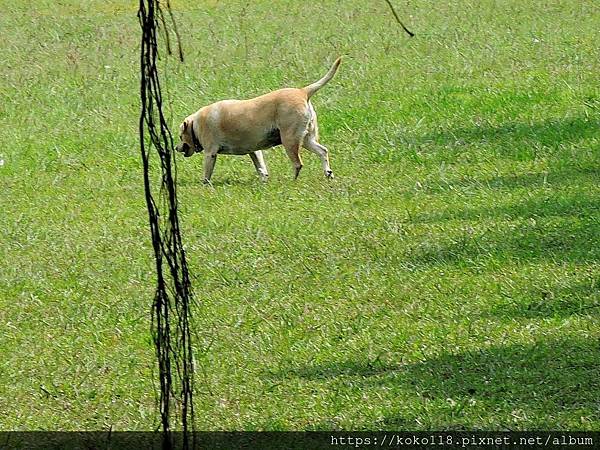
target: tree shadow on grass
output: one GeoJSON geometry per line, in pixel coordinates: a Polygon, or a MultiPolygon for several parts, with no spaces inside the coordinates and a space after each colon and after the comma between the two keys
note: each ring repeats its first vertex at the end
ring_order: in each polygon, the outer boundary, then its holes
{"type": "MultiPolygon", "coordinates": [[[[516,153],[528,155],[525,159],[534,159],[539,153],[545,156],[558,150],[562,146],[574,144],[588,139],[590,147],[584,158],[579,158],[569,150],[567,166],[563,161],[540,173],[530,173],[509,175],[464,177],[452,180],[443,179],[430,182],[423,187],[423,192],[429,194],[455,192],[471,192],[484,189],[493,189],[538,188],[570,185],[575,186],[585,183],[598,183],[600,179],[598,168],[598,159],[591,150],[600,150],[600,120],[583,117],[576,117],[549,120],[531,123],[511,122],[496,126],[486,125],[436,131],[420,135],[410,134],[403,139],[407,140],[400,147],[411,149],[420,148],[426,145],[436,147],[442,146],[459,149],[468,145],[491,145],[490,151],[500,157],[516,153]]],[[[460,151],[469,152],[465,148],[460,151]]]]}
{"type": "MultiPolygon", "coordinates": [[[[598,400],[600,393],[599,340],[569,339],[540,342],[530,345],[511,345],[504,347],[492,347],[484,350],[444,356],[419,364],[410,366],[400,375],[413,380],[415,392],[429,401],[446,400],[451,404],[450,411],[454,419],[451,428],[461,428],[464,414],[470,409],[481,417],[500,421],[497,427],[506,427],[514,418],[527,424],[524,428],[555,428],[557,424],[573,418],[574,413],[578,422],[581,416],[598,418],[598,400]]],[[[400,414],[386,417],[385,423],[390,425],[405,420],[400,414]]]]}
{"type": "MultiPolygon", "coordinates": [[[[309,380],[330,380],[338,378],[353,377],[352,386],[360,385],[362,390],[380,387],[392,395],[395,390],[412,393],[416,404],[449,405],[448,418],[439,420],[447,428],[460,428],[466,413],[490,423],[497,423],[496,428],[503,427],[502,420],[507,420],[514,411],[519,411],[530,418],[523,421],[538,420],[537,426],[544,428],[544,420],[556,421],[550,425],[559,424],[574,414],[598,417],[600,390],[600,342],[597,338],[569,337],[560,339],[542,340],[534,343],[493,346],[454,354],[445,353],[422,362],[411,364],[372,362],[359,358],[343,361],[334,361],[324,364],[292,367],[276,374],[281,378],[297,377],[309,380]]],[[[388,428],[398,425],[405,425],[413,420],[408,416],[403,416],[401,408],[397,413],[387,415],[383,423],[373,424],[374,428],[388,428]]]]}
{"type": "Polygon", "coordinates": [[[600,260],[600,248],[597,243],[600,232],[600,222],[592,218],[588,220],[572,220],[560,217],[550,221],[523,220],[516,223],[508,223],[494,224],[480,230],[473,230],[467,227],[453,235],[446,235],[432,241],[425,241],[415,245],[405,260],[407,265],[415,268],[439,265],[453,265],[459,267],[467,267],[480,264],[490,260],[499,261],[534,261],[547,260],[553,262],[564,261],[587,262],[600,260]]]}
{"type": "Polygon", "coordinates": [[[410,219],[416,223],[433,223],[451,220],[509,219],[519,218],[523,219],[553,217],[578,217],[582,218],[600,216],[600,199],[593,195],[583,195],[578,193],[568,194],[542,193],[535,197],[528,197],[522,200],[506,204],[498,204],[483,208],[466,206],[462,208],[455,208],[442,211],[433,211],[416,215],[410,219]]]}
{"type": "Polygon", "coordinates": [[[567,317],[575,315],[588,316],[597,316],[600,312],[600,291],[591,280],[574,279],[567,283],[563,282],[557,282],[553,285],[540,287],[532,286],[523,291],[519,291],[517,295],[505,294],[504,300],[496,303],[489,311],[489,316],[493,318],[512,318],[519,319],[523,318],[530,319],[554,317],[567,317]]]}
{"type": "Polygon", "coordinates": [[[418,136],[409,136],[407,139],[410,145],[420,146],[430,144],[459,147],[469,144],[483,144],[490,143],[501,144],[509,152],[513,152],[515,148],[536,147],[542,147],[554,149],[560,145],[576,143],[584,139],[599,137],[599,121],[585,117],[572,117],[570,118],[550,119],[543,121],[527,123],[519,122],[509,122],[499,125],[484,125],[447,130],[440,130],[418,136]]]}
{"type": "MultiPolygon", "coordinates": [[[[500,202],[484,207],[471,207],[467,204],[460,208],[424,212],[411,218],[416,223],[442,223],[453,220],[464,221],[464,225],[455,232],[415,245],[406,259],[413,267],[427,267],[446,264],[461,267],[485,264],[490,261],[515,263],[526,262],[558,264],[571,261],[580,264],[593,264],[600,260],[600,252],[596,243],[600,234],[600,199],[596,194],[583,191],[580,186],[593,185],[600,180],[598,171],[590,168],[582,171],[565,171],[553,175],[551,184],[571,185],[579,188],[575,191],[558,192],[551,190],[540,190],[537,195],[508,203],[500,202]]],[[[490,312],[491,316],[515,318],[565,317],[573,315],[596,315],[600,311],[598,291],[592,279],[573,279],[575,274],[566,275],[551,286],[536,286],[522,287],[496,304],[490,312]]],[[[527,174],[520,176],[499,177],[493,181],[494,185],[532,187],[545,182],[542,174],[527,174]]]]}
{"type": "Polygon", "coordinates": [[[555,169],[551,169],[545,172],[512,174],[492,176],[481,176],[470,178],[443,180],[423,186],[423,192],[427,194],[435,194],[453,192],[471,192],[483,190],[498,190],[507,191],[519,188],[536,189],[569,186],[578,186],[600,182],[600,172],[594,164],[589,162],[579,167],[573,165],[555,169]]]}

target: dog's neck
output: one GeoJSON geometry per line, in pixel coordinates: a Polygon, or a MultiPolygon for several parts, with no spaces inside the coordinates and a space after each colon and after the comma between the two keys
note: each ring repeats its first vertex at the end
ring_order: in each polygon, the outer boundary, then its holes
{"type": "Polygon", "coordinates": [[[197,152],[199,152],[203,150],[203,148],[194,130],[194,127],[192,123],[191,128],[191,134],[194,146],[194,150],[197,152]]]}

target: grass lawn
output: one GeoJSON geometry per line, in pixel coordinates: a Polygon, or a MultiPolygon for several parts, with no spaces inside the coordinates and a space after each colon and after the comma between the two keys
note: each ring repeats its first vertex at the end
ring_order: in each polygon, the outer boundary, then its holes
{"type": "MultiPolygon", "coordinates": [[[[162,75],[167,114],[173,126],[201,106],[223,98],[249,98],[283,86],[303,86],[321,77],[337,55],[346,55],[335,79],[312,98],[337,179],[326,182],[317,157],[305,151],[301,178],[292,182],[292,168],[281,147],[265,153],[272,180],[262,185],[248,157],[218,157],[212,188],[201,184],[202,157],[178,158],[180,213],[188,258],[199,305],[195,312],[198,430],[554,429],[595,430],[600,428],[600,90],[600,4],[594,0],[495,0],[394,1],[399,15],[416,36],[410,39],[396,23],[384,1],[172,1],[187,61],[163,58],[162,75]]],[[[149,332],[154,276],[137,131],[139,108],[139,30],[135,1],[4,1],[0,21],[0,325],[0,430],[148,430],[157,427],[155,360],[149,332]]]]}

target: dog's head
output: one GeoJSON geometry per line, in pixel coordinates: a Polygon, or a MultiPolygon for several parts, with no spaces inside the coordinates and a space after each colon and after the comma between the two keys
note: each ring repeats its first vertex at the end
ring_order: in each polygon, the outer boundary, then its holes
{"type": "Polygon", "coordinates": [[[183,153],[184,157],[191,157],[194,153],[202,151],[202,146],[200,142],[193,129],[193,124],[190,119],[186,119],[180,126],[179,135],[180,139],[180,143],[176,147],[176,151],[183,153]]]}

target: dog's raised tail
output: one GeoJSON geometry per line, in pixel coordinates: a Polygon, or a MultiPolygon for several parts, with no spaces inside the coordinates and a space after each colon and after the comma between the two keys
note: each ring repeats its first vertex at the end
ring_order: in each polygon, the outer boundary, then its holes
{"type": "Polygon", "coordinates": [[[338,57],[325,76],[319,80],[303,88],[306,93],[308,99],[309,98],[332,79],[336,72],[341,62],[342,57],[338,57]]]}

